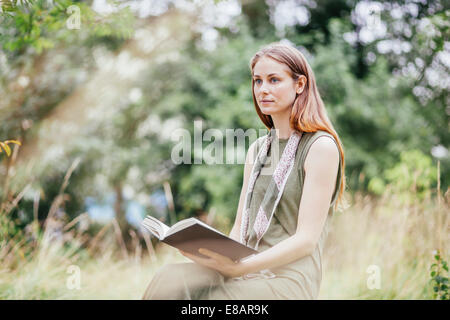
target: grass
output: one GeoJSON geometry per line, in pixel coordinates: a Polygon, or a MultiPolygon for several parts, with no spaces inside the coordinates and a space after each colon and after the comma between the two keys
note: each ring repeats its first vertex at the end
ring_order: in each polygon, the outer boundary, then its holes
{"type": "Polygon", "coordinates": [[[429,269],[433,261],[434,251],[440,248],[448,258],[448,246],[449,204],[448,199],[440,209],[430,200],[405,205],[398,202],[395,195],[387,196],[380,200],[374,200],[367,196],[357,194],[353,200],[354,204],[343,213],[338,213],[334,218],[324,251],[323,279],[319,299],[431,299],[432,288],[429,284],[429,269]],[[370,280],[378,274],[379,276],[379,288],[372,286],[370,280]]]}
{"type": "MultiPolygon", "coordinates": [[[[355,194],[352,198],[350,207],[334,216],[324,251],[323,264],[323,277],[319,299],[432,299],[432,289],[429,283],[429,269],[433,261],[433,251],[439,249],[444,259],[448,258],[448,224],[449,200],[447,191],[445,200],[439,206],[431,199],[405,204],[400,203],[394,193],[377,200],[363,194],[355,194]],[[368,281],[377,275],[372,271],[379,272],[379,288],[369,288],[368,281]],[[373,268],[371,273],[367,272],[369,267],[373,268]]],[[[0,241],[0,299],[140,299],[155,271],[166,263],[187,261],[176,250],[163,244],[157,245],[154,251],[150,241],[143,246],[138,241],[125,258],[120,246],[120,236],[112,223],[104,227],[93,237],[88,237],[85,231],[77,227],[78,223],[65,223],[52,214],[42,229],[31,226],[25,236],[34,239],[30,250],[30,242],[21,242],[13,239],[0,241]],[[72,269],[79,270],[79,279],[72,269]],[[79,283],[79,290],[74,284],[79,283]]]]}
{"type": "MultiPolygon", "coordinates": [[[[18,264],[18,267],[12,270],[5,268],[6,264],[2,264],[0,268],[0,299],[140,299],[145,290],[147,285],[156,269],[166,263],[186,260],[183,256],[179,255],[173,250],[165,245],[157,246],[156,254],[152,259],[147,255],[141,257],[137,256],[132,256],[126,259],[119,256],[120,251],[113,244],[108,248],[94,254],[95,256],[86,255],[86,249],[80,249],[76,253],[65,248],[62,241],[51,241],[46,247],[42,246],[36,251],[33,258],[18,264]]],[[[107,237],[104,242],[114,242],[114,237],[107,237]]]]}

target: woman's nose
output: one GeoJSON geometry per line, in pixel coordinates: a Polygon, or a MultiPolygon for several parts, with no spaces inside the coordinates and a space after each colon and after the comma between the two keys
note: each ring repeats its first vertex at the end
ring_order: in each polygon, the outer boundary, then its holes
{"type": "Polygon", "coordinates": [[[261,88],[261,92],[266,93],[268,93],[268,91],[267,87],[264,86],[266,85],[262,85],[261,88]]]}

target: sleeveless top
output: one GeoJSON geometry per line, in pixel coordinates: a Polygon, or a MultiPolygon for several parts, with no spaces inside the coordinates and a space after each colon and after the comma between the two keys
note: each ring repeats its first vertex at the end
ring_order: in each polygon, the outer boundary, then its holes
{"type": "MultiPolygon", "coordinates": [[[[327,132],[319,130],[320,131],[309,133],[304,132],[298,146],[293,170],[289,176],[285,188],[275,212],[269,228],[261,240],[258,249],[261,252],[288,238],[296,233],[297,227],[299,207],[302,194],[304,178],[305,177],[304,164],[307,154],[314,141],[323,136],[328,136],[337,144],[333,136],[327,132]]],[[[317,297],[322,277],[322,260],[323,248],[328,234],[329,228],[330,220],[334,211],[333,207],[339,194],[341,178],[341,158],[339,158],[339,167],[334,192],[331,201],[326,221],[319,240],[312,254],[304,257],[287,265],[271,269],[272,272],[276,274],[276,277],[288,278],[295,282],[305,290],[311,293],[312,296],[317,297]]],[[[250,233],[254,232],[252,227],[256,217],[257,211],[263,199],[266,190],[270,182],[271,175],[265,174],[260,174],[256,180],[250,205],[250,212],[249,227],[245,238],[249,238],[250,233]]],[[[261,172],[262,173],[265,167],[269,165],[271,161],[276,161],[274,168],[280,159],[283,151],[287,143],[288,139],[278,139],[276,136],[268,153],[267,161],[264,165],[261,172]]],[[[265,135],[256,141],[256,155],[263,143],[265,135]]],[[[249,245],[254,247],[256,243],[249,243],[249,245]]]]}

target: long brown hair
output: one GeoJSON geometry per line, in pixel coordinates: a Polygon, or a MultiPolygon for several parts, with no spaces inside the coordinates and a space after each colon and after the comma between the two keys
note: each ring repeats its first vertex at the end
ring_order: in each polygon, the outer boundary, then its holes
{"type": "Polygon", "coordinates": [[[335,204],[335,208],[343,202],[343,197],[346,185],[345,172],[344,150],[341,142],[327,114],[325,107],[318,90],[314,74],[311,68],[303,54],[299,50],[292,46],[278,42],[274,42],[264,47],[253,56],[250,61],[250,67],[252,74],[252,94],[255,108],[258,115],[269,131],[275,127],[271,116],[263,114],[258,105],[254,92],[254,80],[253,75],[254,67],[261,57],[265,56],[288,66],[291,72],[291,76],[296,82],[301,74],[307,78],[305,89],[295,97],[290,116],[290,127],[298,132],[314,132],[321,130],[328,132],[334,137],[340,150],[341,164],[341,174],[340,191],[338,195],[338,199],[335,204]]]}

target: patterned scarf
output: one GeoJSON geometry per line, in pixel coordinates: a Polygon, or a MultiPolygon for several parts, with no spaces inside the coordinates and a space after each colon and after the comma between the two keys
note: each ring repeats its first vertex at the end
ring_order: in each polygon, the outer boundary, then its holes
{"type": "Polygon", "coordinates": [[[255,163],[252,169],[244,202],[244,207],[241,225],[240,242],[248,245],[252,239],[256,238],[255,250],[257,250],[260,241],[268,229],[276,208],[283,193],[286,182],[293,167],[297,150],[302,134],[295,131],[291,134],[280,160],[277,165],[258,211],[253,227],[253,233],[251,229],[247,238],[246,236],[250,218],[249,216],[250,210],[250,205],[253,193],[255,182],[260,173],[263,166],[266,161],[271,143],[276,137],[276,129],[272,128],[269,133],[265,138],[263,142],[262,147],[257,155],[255,163]]]}

